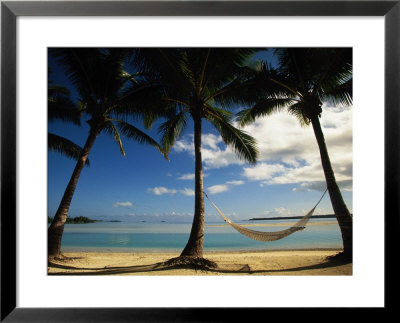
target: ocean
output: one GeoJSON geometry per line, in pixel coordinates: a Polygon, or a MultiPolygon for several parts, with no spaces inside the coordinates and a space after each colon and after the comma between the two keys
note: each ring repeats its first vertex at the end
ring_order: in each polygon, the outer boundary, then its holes
{"type": "MultiPolygon", "coordinates": [[[[164,222],[156,223],[142,222],[138,223],[126,222],[98,222],[86,224],[66,224],[62,241],[62,252],[92,251],[101,252],[179,252],[184,248],[189,238],[191,223],[174,223],[164,222]]],[[[236,251],[302,249],[333,249],[342,248],[342,240],[340,230],[336,219],[311,219],[306,228],[280,240],[269,242],[262,242],[253,240],[239,233],[230,226],[224,223],[205,223],[204,251],[236,251]]],[[[285,229],[289,226],[286,220],[272,220],[268,221],[240,221],[239,224],[248,224],[250,229],[261,231],[272,231],[285,229]],[[274,226],[259,226],[253,227],[254,224],[274,224],[274,226]]]]}

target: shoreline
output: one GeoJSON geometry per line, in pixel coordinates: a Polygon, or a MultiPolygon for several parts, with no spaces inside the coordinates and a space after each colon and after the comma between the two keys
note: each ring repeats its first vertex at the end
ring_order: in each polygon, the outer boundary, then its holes
{"type": "MultiPolygon", "coordinates": [[[[87,249],[83,249],[87,247],[84,247],[75,249],[66,247],[68,248],[66,250],[62,250],[62,254],[67,254],[86,253],[84,254],[96,253],[113,254],[111,253],[120,254],[157,254],[161,255],[166,254],[179,254],[183,249],[152,249],[148,250],[142,249],[133,250],[130,248],[113,248],[89,247],[87,249]]],[[[342,249],[333,247],[331,248],[296,248],[256,249],[251,250],[247,249],[239,249],[229,250],[225,249],[217,250],[219,249],[204,250],[203,253],[206,254],[225,253],[223,254],[236,253],[255,253],[278,252],[283,252],[287,251],[290,252],[313,251],[340,252],[342,249]]]]}
{"type": "Polygon", "coordinates": [[[336,260],[328,259],[341,251],[341,249],[296,249],[294,250],[255,250],[233,251],[205,251],[203,257],[218,264],[216,270],[200,270],[184,268],[166,268],[159,265],[168,260],[179,256],[180,252],[139,252],[131,253],[109,252],[64,252],[66,259],[55,261],[49,264],[48,271],[49,275],[141,275],[172,276],[190,275],[194,276],[213,275],[330,275],[352,275],[352,263],[341,263],[336,260]]]}

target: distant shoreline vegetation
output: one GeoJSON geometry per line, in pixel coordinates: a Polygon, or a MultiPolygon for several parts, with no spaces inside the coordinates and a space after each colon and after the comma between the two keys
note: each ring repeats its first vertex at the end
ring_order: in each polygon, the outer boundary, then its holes
{"type": "MultiPolygon", "coordinates": [[[[71,218],[67,218],[66,220],[66,224],[82,224],[100,222],[120,222],[122,221],[116,220],[107,221],[101,220],[94,220],[87,217],[82,216],[78,216],[78,217],[71,218]]],[[[48,223],[51,223],[53,220],[53,218],[49,216],[48,217],[48,223]]]]}
{"type": "MultiPolygon", "coordinates": [[[[304,216],[293,216],[291,217],[277,217],[259,218],[250,218],[249,221],[266,220],[281,220],[300,219],[304,216]]],[[[333,214],[329,215],[316,215],[310,217],[312,218],[335,218],[335,215],[333,214]]]]}

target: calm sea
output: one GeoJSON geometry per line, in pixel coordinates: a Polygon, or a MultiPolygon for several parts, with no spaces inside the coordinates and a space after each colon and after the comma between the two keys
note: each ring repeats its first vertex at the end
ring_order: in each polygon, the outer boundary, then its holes
{"type": "MultiPolygon", "coordinates": [[[[192,223],[172,223],[162,222],[158,223],[102,222],[87,224],[66,224],[62,242],[62,252],[81,251],[124,252],[144,252],[181,251],[187,243],[192,223]]],[[[313,223],[317,225],[308,225],[305,229],[280,240],[271,242],[262,242],[253,240],[239,233],[224,223],[210,223],[205,226],[204,251],[235,250],[264,250],[297,249],[342,248],[342,241],[339,227],[335,219],[316,219],[310,221],[309,224],[313,223]],[[335,223],[329,224],[321,224],[328,221],[335,223]]],[[[284,226],[258,226],[249,228],[260,231],[273,231],[288,228],[287,221],[278,220],[274,221],[255,221],[249,222],[241,221],[240,224],[279,224],[283,222],[284,226]]]]}

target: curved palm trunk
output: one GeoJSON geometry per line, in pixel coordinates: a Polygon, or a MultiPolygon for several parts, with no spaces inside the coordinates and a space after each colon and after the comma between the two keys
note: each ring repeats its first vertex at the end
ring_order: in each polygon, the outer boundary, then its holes
{"type": "Polygon", "coordinates": [[[56,257],[61,255],[61,242],[64,229],[64,225],[66,221],[72,198],[74,194],[78,180],[88,158],[89,153],[95,141],[99,131],[91,129],[88,137],[84,147],[75,167],[69,182],[66,188],[58,209],[50,226],[48,230],[48,258],[56,257]]]}
{"type": "Polygon", "coordinates": [[[352,217],[344,201],[341,193],[336,181],[330,160],[325,141],[318,116],[313,116],[311,120],[313,127],[315,136],[319,147],[322,165],[324,172],[329,193],[333,209],[335,213],[341,231],[343,242],[344,254],[352,259],[353,244],[352,241],[352,217]]]}
{"type": "Polygon", "coordinates": [[[195,209],[193,222],[189,239],[184,249],[181,254],[181,256],[203,257],[204,222],[204,207],[203,184],[203,174],[202,167],[201,146],[202,120],[200,116],[197,116],[193,118],[194,120],[194,137],[195,159],[195,209]]]}

